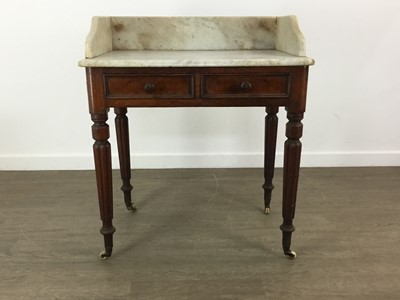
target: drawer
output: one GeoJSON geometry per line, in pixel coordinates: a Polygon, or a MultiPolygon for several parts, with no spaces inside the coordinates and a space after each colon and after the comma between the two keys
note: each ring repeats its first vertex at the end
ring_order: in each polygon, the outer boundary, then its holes
{"type": "Polygon", "coordinates": [[[263,75],[229,74],[227,75],[213,74],[211,75],[203,75],[201,85],[202,87],[201,92],[203,98],[254,98],[277,97],[288,97],[290,88],[290,74],[271,74],[263,75]]]}
{"type": "Polygon", "coordinates": [[[149,75],[123,74],[108,74],[104,76],[104,92],[106,98],[190,98],[194,97],[194,92],[193,75],[189,74],[171,74],[149,75]]]}

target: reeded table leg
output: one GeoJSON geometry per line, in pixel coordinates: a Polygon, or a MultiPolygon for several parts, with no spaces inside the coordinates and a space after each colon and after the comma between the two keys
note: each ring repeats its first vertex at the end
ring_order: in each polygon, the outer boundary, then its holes
{"type": "Polygon", "coordinates": [[[102,114],[92,114],[91,116],[94,123],[92,126],[92,134],[95,141],[93,147],[95,164],[97,185],[100,211],[102,226],[100,230],[104,237],[105,249],[99,256],[104,259],[111,256],[113,245],[113,234],[116,230],[112,223],[113,213],[112,177],[111,158],[111,152],[110,143],[108,142],[109,134],[109,127],[106,122],[107,120],[107,113],[102,114]]]}
{"type": "Polygon", "coordinates": [[[282,209],[283,223],[280,227],[283,234],[282,243],[284,254],[292,258],[296,258],[296,253],[290,249],[292,232],[296,229],[293,225],[293,220],[295,212],[298,182],[301,151],[301,144],[300,139],[302,135],[302,125],[301,121],[303,117],[303,113],[292,113],[288,112],[287,116],[289,121],[286,125],[286,135],[287,139],[285,143],[284,154],[283,188],[283,204],[282,209]]]}
{"type": "Polygon", "coordinates": [[[130,182],[131,176],[130,153],[129,138],[129,134],[128,119],[126,115],[128,109],[124,108],[115,108],[114,110],[116,115],[115,120],[116,130],[118,149],[120,168],[120,172],[123,183],[120,189],[123,191],[125,204],[128,210],[135,211],[136,208],[131,199],[131,192],[133,188],[130,182]]]}
{"type": "Polygon", "coordinates": [[[277,115],[279,108],[277,107],[266,107],[267,114],[265,118],[265,129],[264,162],[264,175],[265,181],[263,185],[264,193],[264,210],[265,214],[269,214],[271,211],[270,207],[271,197],[272,191],[274,187],[273,182],[275,159],[276,146],[277,132],[278,119],[277,115]]]}

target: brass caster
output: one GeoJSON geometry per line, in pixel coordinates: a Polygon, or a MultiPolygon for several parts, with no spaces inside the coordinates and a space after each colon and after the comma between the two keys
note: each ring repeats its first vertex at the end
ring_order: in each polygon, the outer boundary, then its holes
{"type": "Polygon", "coordinates": [[[267,207],[266,209],[265,207],[264,213],[268,215],[269,214],[271,213],[271,208],[267,207]]]}
{"type": "Polygon", "coordinates": [[[127,210],[134,212],[138,209],[136,207],[133,203],[133,205],[127,205],[127,210]]]}
{"type": "Polygon", "coordinates": [[[288,258],[292,259],[296,258],[297,254],[293,251],[291,250],[287,250],[289,251],[284,251],[284,253],[288,258]]]}
{"type": "Polygon", "coordinates": [[[104,249],[99,255],[99,257],[103,260],[107,260],[110,256],[111,258],[111,254],[106,252],[104,249]]]}

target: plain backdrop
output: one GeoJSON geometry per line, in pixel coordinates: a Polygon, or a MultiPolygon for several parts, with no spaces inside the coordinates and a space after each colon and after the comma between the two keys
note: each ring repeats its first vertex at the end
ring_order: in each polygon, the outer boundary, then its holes
{"type": "MultiPolygon", "coordinates": [[[[249,0],[245,1],[211,0],[149,0],[145,1],[63,0],[14,0],[1,3],[0,16],[1,57],[0,87],[0,170],[53,169],[93,169],[91,127],[87,103],[84,69],[77,66],[77,61],[84,57],[84,41],[90,27],[91,17],[95,15],[138,16],[253,16],[296,15],[307,42],[308,55],[317,61],[310,69],[308,103],[304,126],[302,166],[367,166],[400,165],[400,140],[399,136],[400,92],[400,0],[367,1],[363,0],[302,0],[249,0]]],[[[133,109],[129,111],[133,168],[212,167],[261,167],[263,162],[264,108],[158,108],[154,109],[133,109]]],[[[286,117],[281,108],[278,143],[277,166],[281,167],[286,117]]],[[[116,153],[113,117],[111,112],[110,122],[112,150],[116,153]]]]}

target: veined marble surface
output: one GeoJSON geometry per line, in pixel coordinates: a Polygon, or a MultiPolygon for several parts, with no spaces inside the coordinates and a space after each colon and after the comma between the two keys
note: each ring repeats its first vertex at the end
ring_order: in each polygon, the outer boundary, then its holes
{"type": "Polygon", "coordinates": [[[295,16],[286,16],[282,17],[93,17],[91,28],[86,40],[85,59],[78,64],[85,67],[125,67],[178,66],[267,66],[290,65],[311,65],[315,62],[306,56],[305,39],[300,30],[295,16]]]}
{"type": "Polygon", "coordinates": [[[79,62],[79,66],[84,67],[180,67],[227,66],[287,66],[310,65],[314,64],[314,60],[307,57],[301,57],[274,50],[237,50],[189,51],[157,51],[151,50],[147,51],[139,50],[131,50],[129,51],[112,51],[98,56],[94,58],[84,59],[79,62]]]}
{"type": "Polygon", "coordinates": [[[275,37],[277,17],[111,17],[113,50],[229,50],[258,49],[274,49],[275,45],[275,37]]]}

